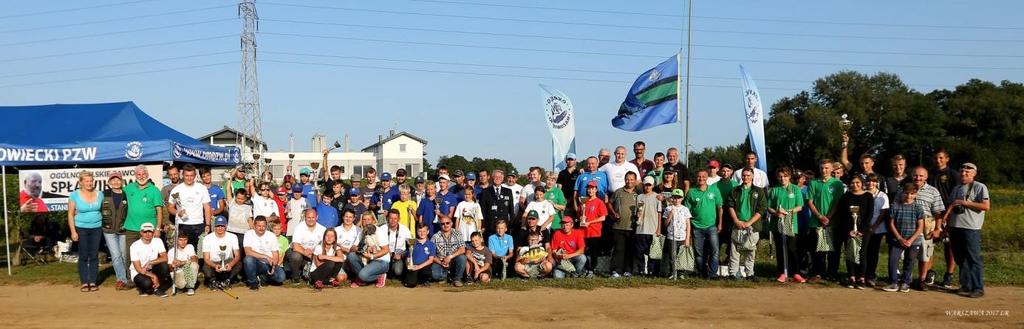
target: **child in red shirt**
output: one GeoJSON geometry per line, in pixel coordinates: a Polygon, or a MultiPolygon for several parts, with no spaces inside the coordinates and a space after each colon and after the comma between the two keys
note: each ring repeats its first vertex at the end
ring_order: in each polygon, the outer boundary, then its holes
{"type": "Polygon", "coordinates": [[[585,251],[589,260],[587,264],[588,271],[586,276],[592,276],[598,254],[603,248],[601,241],[602,227],[608,213],[604,201],[597,196],[598,185],[596,181],[590,181],[587,186],[586,191],[586,196],[587,200],[584,204],[583,216],[580,219],[581,226],[585,231],[585,243],[588,247],[585,251]]]}

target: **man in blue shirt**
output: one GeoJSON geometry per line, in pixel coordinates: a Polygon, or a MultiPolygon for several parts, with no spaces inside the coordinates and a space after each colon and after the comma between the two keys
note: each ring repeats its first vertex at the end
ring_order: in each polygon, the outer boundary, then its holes
{"type": "Polygon", "coordinates": [[[225,200],[225,193],[221,187],[216,185],[212,184],[212,174],[209,167],[204,167],[200,169],[200,177],[203,185],[207,187],[209,192],[210,198],[211,215],[213,220],[220,218],[224,218],[224,212],[226,208],[225,200]]]}
{"type": "Polygon", "coordinates": [[[606,173],[602,171],[598,171],[598,159],[592,156],[586,159],[586,163],[585,167],[586,171],[580,174],[576,181],[575,190],[573,197],[574,201],[577,205],[577,209],[582,209],[578,198],[585,195],[586,187],[591,180],[597,182],[598,186],[597,194],[599,199],[607,200],[606,193],[608,185],[608,177],[606,173]]]}
{"type": "Polygon", "coordinates": [[[308,168],[303,168],[300,172],[300,180],[303,190],[303,195],[307,200],[307,204],[314,205],[318,203],[317,195],[316,190],[310,180],[310,174],[308,168]]]}

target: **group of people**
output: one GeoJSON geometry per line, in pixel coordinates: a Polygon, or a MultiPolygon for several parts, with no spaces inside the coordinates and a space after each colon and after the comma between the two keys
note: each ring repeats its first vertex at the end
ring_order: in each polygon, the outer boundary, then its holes
{"type": "Polygon", "coordinates": [[[977,298],[984,294],[979,234],[989,205],[987,187],[975,180],[978,168],[969,162],[954,170],[945,151],[936,152],[936,168],[914,167],[908,174],[903,156],[892,157],[892,176],[877,174],[871,155],[861,155],[858,168],[848,161],[845,140],[839,161],[822,160],[816,172],[781,167],[773,171],[776,185],[769,187],[769,175],[757,167],[756,153],[747,153],[742,168],[714,160],[691,174],[674,147],[647,160],[645,142],[633,143],[633,160],[628,160],[624,145],[583,159],[568,153],[563,171],[551,172],[531,166],[521,186],[516,173],[499,170],[466,172],[439,167],[434,180],[408,179],[404,169],[378,176],[373,168],[345,180],[340,165],[318,173],[302,169],[297,180],[288,174],[279,182],[268,172],[249,178],[244,168],[233,169],[223,187],[212,183],[211,170],[188,165],[166,169],[170,184],[156,189],[144,165],[136,167],[134,181],[127,184],[117,172],[109,175],[108,190],[97,192],[91,171],[79,173],[80,189],[70,195],[68,220],[73,241],[79,241],[79,269],[83,292],[96,291],[100,239],[106,240],[120,290],[134,286],[140,294],[166,296],[169,289],[195,294],[201,272],[205,286],[218,290],[243,281],[252,291],[269,284],[308,284],[317,290],[342,285],[383,287],[390,275],[409,287],[442,283],[458,286],[511,278],[628,277],[633,275],[675,277],[691,274],[708,279],[755,279],[755,260],[759,239],[771,239],[776,254],[779,282],[836,281],[852,288],[882,287],[876,273],[882,239],[889,248],[888,292],[951,286],[955,265],[960,265],[960,293],[977,298]],[[936,244],[946,244],[947,267],[942,280],[937,282],[930,264],[936,244]],[[920,262],[919,275],[912,280],[913,262],[920,262]],[[839,275],[839,261],[846,262],[846,276],[839,275]],[[720,260],[719,249],[726,245],[725,260],[720,260]]]}

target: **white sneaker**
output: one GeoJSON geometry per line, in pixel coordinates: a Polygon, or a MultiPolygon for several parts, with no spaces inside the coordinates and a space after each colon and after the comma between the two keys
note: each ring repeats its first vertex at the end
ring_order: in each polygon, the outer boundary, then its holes
{"type": "Polygon", "coordinates": [[[611,274],[611,277],[614,278],[619,278],[620,276],[617,272],[613,271],[611,274]]]}
{"type": "Polygon", "coordinates": [[[194,289],[188,289],[187,288],[186,293],[187,296],[191,296],[195,295],[195,293],[194,289]]]}
{"type": "Polygon", "coordinates": [[[881,289],[887,292],[895,292],[899,291],[899,287],[897,284],[893,283],[881,289]]]}

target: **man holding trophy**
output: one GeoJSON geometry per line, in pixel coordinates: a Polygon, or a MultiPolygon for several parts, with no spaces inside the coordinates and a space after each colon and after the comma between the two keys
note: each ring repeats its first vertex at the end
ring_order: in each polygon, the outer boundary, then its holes
{"type": "Polygon", "coordinates": [[[228,220],[223,217],[219,217],[214,222],[215,228],[212,235],[205,237],[201,248],[203,255],[203,260],[206,265],[201,268],[205,279],[204,285],[213,290],[219,288],[229,287],[232,279],[238,276],[242,269],[239,263],[241,259],[237,237],[233,234],[227,234],[227,228],[228,220]]]}

